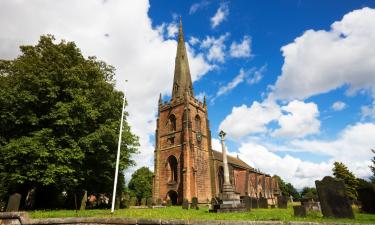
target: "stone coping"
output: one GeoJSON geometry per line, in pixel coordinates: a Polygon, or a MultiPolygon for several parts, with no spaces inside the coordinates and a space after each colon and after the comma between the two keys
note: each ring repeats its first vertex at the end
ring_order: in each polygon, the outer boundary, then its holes
{"type": "MultiPolygon", "coordinates": [[[[151,219],[141,219],[119,218],[106,218],[84,217],[53,218],[39,219],[30,219],[27,212],[2,212],[0,215],[0,224],[4,224],[6,225],[10,224],[29,225],[53,225],[66,224],[73,225],[78,224],[83,225],[110,225],[114,224],[133,225],[321,225],[325,224],[330,225],[350,225],[355,223],[315,222],[311,222],[295,221],[290,222],[274,221],[237,221],[215,220],[173,220],[151,219]]],[[[365,223],[360,225],[366,225],[365,223]]]]}

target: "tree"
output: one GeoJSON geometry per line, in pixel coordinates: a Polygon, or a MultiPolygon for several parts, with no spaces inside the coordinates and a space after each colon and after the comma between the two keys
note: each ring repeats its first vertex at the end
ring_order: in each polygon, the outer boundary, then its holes
{"type": "Polygon", "coordinates": [[[131,192],[138,200],[139,201],[143,198],[148,198],[152,196],[152,180],[153,174],[149,169],[148,167],[141,167],[133,173],[130,181],[129,182],[128,187],[131,192]]]}
{"type": "MultiPolygon", "coordinates": [[[[371,160],[372,162],[372,166],[371,164],[370,168],[372,172],[372,176],[370,178],[371,182],[375,184],[375,155],[371,160]]],[[[370,150],[375,154],[375,150],[373,149],[370,150]]]]}
{"type": "Polygon", "coordinates": [[[291,183],[285,183],[279,176],[275,175],[273,177],[277,179],[280,190],[283,196],[291,196],[295,199],[301,198],[298,192],[291,183]]]}
{"type": "MultiPolygon", "coordinates": [[[[53,194],[65,192],[71,193],[87,190],[89,194],[94,193],[110,193],[112,188],[122,104],[123,93],[114,89],[114,67],[110,66],[94,57],[85,58],[73,42],[62,42],[55,44],[53,35],[42,36],[36,46],[20,46],[21,53],[15,60],[0,60],[0,182],[4,185],[0,190],[0,198],[4,198],[12,192],[21,192],[24,196],[32,190],[40,190],[37,196],[47,196],[40,193],[41,190],[55,190],[53,194]]],[[[126,121],[126,112],[123,128],[123,136],[121,147],[120,172],[134,164],[130,156],[137,152],[138,138],[130,132],[130,128],[126,121]]],[[[125,180],[120,175],[120,180],[125,180]]]]}
{"type": "Polygon", "coordinates": [[[302,198],[313,199],[318,199],[317,192],[316,188],[310,187],[304,187],[301,192],[301,196],[302,198]]]}
{"type": "Polygon", "coordinates": [[[338,179],[343,181],[345,185],[347,196],[352,200],[356,200],[358,196],[356,189],[357,189],[358,185],[358,181],[352,172],[350,172],[346,166],[341,162],[334,162],[333,175],[338,179]]]}

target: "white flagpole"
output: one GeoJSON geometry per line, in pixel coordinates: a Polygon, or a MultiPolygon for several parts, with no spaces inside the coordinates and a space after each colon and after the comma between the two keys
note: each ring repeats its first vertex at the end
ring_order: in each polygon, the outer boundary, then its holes
{"type": "Polygon", "coordinates": [[[116,191],[118,176],[119,164],[120,154],[121,142],[122,138],[123,122],[124,113],[125,101],[125,93],[124,95],[122,109],[121,120],[120,125],[120,129],[119,136],[117,153],[116,164],[115,175],[113,193],[112,202],[111,213],[113,213],[114,212],[115,204],[116,191]]]}

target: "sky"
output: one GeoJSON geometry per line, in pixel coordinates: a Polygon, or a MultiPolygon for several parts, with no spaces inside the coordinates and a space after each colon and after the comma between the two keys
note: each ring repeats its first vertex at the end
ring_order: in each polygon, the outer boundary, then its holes
{"type": "Polygon", "coordinates": [[[74,41],[86,57],[94,55],[116,68],[116,88],[125,92],[128,102],[128,120],[133,132],[140,137],[140,153],[134,157],[138,165],[126,171],[127,178],[137,167],[146,166],[153,170],[154,137],[159,93],[163,94],[163,100],[167,101],[171,95],[179,16],[182,20],[195,94],[200,101],[206,95],[214,150],[221,150],[218,135],[221,129],[227,133],[226,145],[231,155],[237,155],[251,166],[271,175],[277,174],[298,188],[314,185],[314,181],[332,173],[333,162],[338,161],[345,163],[356,176],[367,179],[371,174],[369,167],[375,146],[375,1],[345,0],[320,1],[290,0],[215,1],[205,0],[190,1],[104,0],[69,0],[59,1],[37,0],[0,0],[0,59],[12,59],[18,56],[20,45],[35,45],[42,34],[53,34],[59,40],[74,41]]]}

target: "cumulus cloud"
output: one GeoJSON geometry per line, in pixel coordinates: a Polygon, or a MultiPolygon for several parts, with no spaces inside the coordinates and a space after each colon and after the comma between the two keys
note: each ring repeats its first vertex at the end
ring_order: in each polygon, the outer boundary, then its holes
{"type": "Polygon", "coordinates": [[[207,57],[208,61],[215,61],[223,63],[225,60],[225,54],[226,46],[224,42],[228,38],[229,34],[230,33],[225,33],[227,34],[222,35],[218,38],[213,37],[211,36],[207,36],[201,43],[200,47],[208,50],[207,57]]]}
{"type": "Polygon", "coordinates": [[[175,37],[178,32],[178,28],[177,23],[170,23],[167,27],[167,33],[168,37],[175,37]]]}
{"type": "MultiPolygon", "coordinates": [[[[6,1],[0,3],[0,26],[2,30],[0,34],[0,58],[11,59],[19,54],[18,45],[36,44],[41,34],[54,34],[56,38],[74,41],[81,50],[85,56],[94,55],[110,64],[115,66],[117,70],[116,74],[117,88],[125,91],[129,104],[127,108],[129,115],[128,120],[134,133],[139,136],[141,145],[140,149],[141,153],[135,158],[139,166],[151,166],[153,162],[153,146],[150,136],[155,131],[155,119],[157,100],[159,93],[170,94],[173,79],[174,61],[177,44],[175,40],[166,40],[159,30],[165,29],[165,25],[152,28],[152,21],[148,16],[149,2],[145,0],[133,1],[123,1],[119,0],[109,1],[75,1],[53,2],[36,0],[31,2],[27,1],[6,1]]],[[[197,80],[212,68],[206,61],[201,53],[196,53],[187,45],[190,66],[193,80],[197,80]]]]}
{"type": "Polygon", "coordinates": [[[319,115],[319,111],[317,105],[314,103],[306,103],[296,100],[295,100],[280,108],[283,113],[278,119],[278,123],[280,128],[276,129],[272,134],[273,136],[290,137],[303,137],[310,134],[315,134],[319,132],[320,122],[317,118],[319,115]]]}
{"type": "Polygon", "coordinates": [[[229,14],[229,9],[228,4],[221,4],[220,6],[213,17],[211,19],[211,27],[214,28],[216,27],[226,19],[229,14]]]}
{"type": "Polygon", "coordinates": [[[333,103],[331,107],[334,111],[340,111],[346,108],[346,103],[345,103],[341,101],[337,101],[333,103]]]}
{"type": "Polygon", "coordinates": [[[375,119],[375,100],[372,105],[366,106],[362,106],[361,109],[362,119],[368,118],[372,118],[375,119]]]}
{"type": "Polygon", "coordinates": [[[244,37],[241,43],[233,42],[232,43],[230,47],[230,55],[235,58],[239,58],[250,57],[251,55],[251,40],[249,36],[244,36],[244,37]]]}
{"type": "Polygon", "coordinates": [[[375,96],[375,53],[373,45],[375,38],[375,9],[365,8],[353,11],[345,15],[341,20],[332,24],[330,30],[309,30],[289,44],[281,48],[284,58],[284,63],[282,67],[282,73],[278,78],[273,88],[276,96],[281,99],[304,99],[317,94],[326,93],[330,91],[346,85],[348,86],[347,94],[353,94],[359,90],[369,90],[375,96]]]}
{"type": "Polygon", "coordinates": [[[234,79],[230,82],[224,86],[221,86],[218,91],[216,97],[217,95],[217,97],[222,95],[225,94],[233,89],[238,85],[244,81],[246,76],[248,72],[245,72],[243,68],[241,68],[238,75],[236,75],[234,79]]]}

